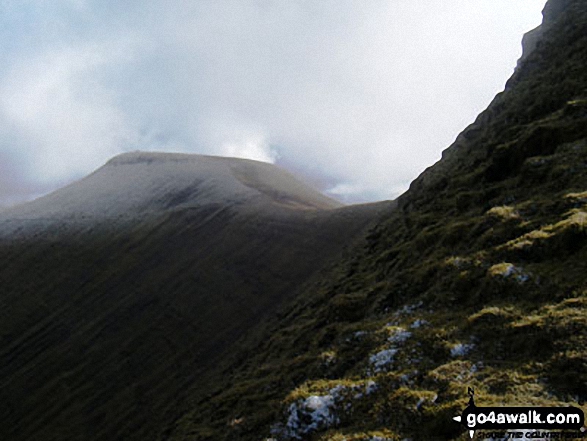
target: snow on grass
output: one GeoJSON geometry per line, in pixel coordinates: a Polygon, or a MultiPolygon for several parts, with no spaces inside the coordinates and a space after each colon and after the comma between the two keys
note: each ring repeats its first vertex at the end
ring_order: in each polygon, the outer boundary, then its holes
{"type": "Polygon", "coordinates": [[[388,339],[389,343],[399,344],[404,343],[408,338],[412,336],[412,333],[402,328],[396,328],[392,333],[388,339]]]}
{"type": "Polygon", "coordinates": [[[374,381],[373,380],[369,380],[364,386],[364,388],[360,388],[354,387],[353,390],[359,390],[353,397],[353,399],[357,400],[363,398],[365,395],[368,396],[375,392],[379,389],[379,385],[374,381]]]}
{"type": "Polygon", "coordinates": [[[474,350],[474,344],[468,344],[458,343],[451,348],[450,353],[452,357],[459,357],[467,355],[473,348],[474,350]]]}
{"type": "Polygon", "coordinates": [[[384,370],[388,366],[393,363],[394,357],[399,351],[399,349],[391,348],[393,349],[386,349],[378,352],[378,353],[371,355],[369,359],[370,363],[373,367],[375,372],[378,373],[384,370]]]}
{"type": "Polygon", "coordinates": [[[378,373],[387,370],[393,363],[395,359],[395,355],[400,351],[398,347],[404,344],[412,335],[412,333],[400,327],[392,327],[387,331],[391,333],[387,339],[387,343],[391,343],[391,346],[383,349],[369,357],[369,363],[373,369],[374,373],[378,373]]]}
{"type": "Polygon", "coordinates": [[[369,380],[366,385],[366,394],[369,395],[376,391],[379,387],[377,383],[375,381],[371,380],[369,380]]]}
{"type": "Polygon", "coordinates": [[[321,393],[315,393],[297,399],[288,406],[286,414],[286,423],[273,425],[272,433],[280,439],[295,440],[306,439],[312,433],[329,429],[339,424],[341,416],[351,411],[354,401],[373,394],[379,389],[379,385],[373,380],[351,384],[339,384],[321,393]]]}
{"type": "Polygon", "coordinates": [[[403,307],[396,311],[395,315],[397,316],[408,315],[412,314],[423,305],[423,302],[419,301],[419,302],[413,304],[405,305],[403,307]]]}
{"type": "Polygon", "coordinates": [[[322,396],[312,395],[301,401],[297,401],[291,404],[288,409],[288,419],[285,427],[287,436],[292,439],[303,439],[302,435],[315,431],[328,428],[337,423],[338,419],[334,413],[333,409],[335,402],[335,397],[330,394],[322,396]]]}
{"type": "Polygon", "coordinates": [[[416,319],[410,326],[410,328],[414,329],[418,329],[429,324],[429,323],[427,320],[423,319],[416,319]]]}
{"type": "Polygon", "coordinates": [[[488,274],[493,277],[501,277],[505,279],[512,278],[516,281],[521,284],[527,282],[531,277],[523,271],[523,269],[510,263],[504,262],[491,266],[488,271],[488,274]]]}
{"type": "Polygon", "coordinates": [[[336,413],[336,406],[343,398],[342,394],[348,387],[339,385],[330,389],[327,394],[321,395],[314,394],[305,398],[299,399],[290,404],[287,413],[287,421],[283,429],[278,427],[274,428],[274,433],[279,433],[287,439],[305,439],[305,435],[317,431],[327,429],[339,423],[339,419],[336,413]]]}

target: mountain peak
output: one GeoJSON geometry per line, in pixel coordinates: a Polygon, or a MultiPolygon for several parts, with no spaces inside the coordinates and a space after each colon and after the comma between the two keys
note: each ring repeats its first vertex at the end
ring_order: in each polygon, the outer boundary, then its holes
{"type": "Polygon", "coordinates": [[[323,210],[341,207],[342,204],[322,194],[299,180],[288,172],[274,165],[253,160],[189,154],[134,151],[118,155],[86,177],[39,199],[13,208],[3,212],[0,221],[26,220],[44,224],[48,222],[81,222],[85,223],[110,219],[130,219],[161,214],[170,210],[187,209],[213,205],[226,208],[244,210],[268,210],[281,209],[304,210],[323,210]]]}
{"type": "Polygon", "coordinates": [[[138,150],[119,154],[106,162],[105,166],[111,166],[135,164],[171,163],[188,162],[202,162],[206,161],[213,162],[231,162],[236,163],[244,161],[261,162],[247,159],[196,154],[169,152],[145,151],[138,150]]]}

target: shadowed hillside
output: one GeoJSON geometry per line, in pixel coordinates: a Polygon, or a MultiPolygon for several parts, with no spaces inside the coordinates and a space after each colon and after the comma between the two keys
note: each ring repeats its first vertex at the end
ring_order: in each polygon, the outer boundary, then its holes
{"type": "Polygon", "coordinates": [[[342,207],[274,166],[253,161],[185,155],[135,153],[118,156],[90,176],[44,198],[3,212],[0,218],[0,397],[0,438],[8,440],[153,440],[179,415],[188,408],[185,400],[208,385],[208,378],[220,361],[229,358],[246,336],[252,339],[258,326],[274,316],[279,307],[296,296],[301,287],[341,253],[388,204],[342,207]]]}
{"type": "Polygon", "coordinates": [[[260,344],[250,349],[241,362],[225,369],[226,382],[219,383],[216,393],[201,400],[174,427],[169,440],[400,440],[428,440],[469,439],[463,428],[452,420],[467,404],[467,387],[475,388],[477,405],[582,406],[587,397],[587,3],[583,0],[550,0],[545,7],[543,28],[534,32],[533,51],[526,53],[505,89],[444,153],[442,160],[424,172],[398,201],[398,209],[389,213],[336,269],[318,285],[306,290],[260,344]]]}

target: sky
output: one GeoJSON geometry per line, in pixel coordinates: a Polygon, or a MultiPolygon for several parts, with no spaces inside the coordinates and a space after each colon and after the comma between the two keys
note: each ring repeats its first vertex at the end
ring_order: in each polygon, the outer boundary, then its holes
{"type": "Polygon", "coordinates": [[[0,207],[35,198],[89,174],[117,154],[137,150],[194,153],[240,157],[271,162],[289,170],[330,195],[349,203],[396,198],[424,169],[440,159],[440,155],[504,87],[521,54],[521,35],[540,24],[543,0],[246,0],[0,0],[0,155],[0,207]]]}

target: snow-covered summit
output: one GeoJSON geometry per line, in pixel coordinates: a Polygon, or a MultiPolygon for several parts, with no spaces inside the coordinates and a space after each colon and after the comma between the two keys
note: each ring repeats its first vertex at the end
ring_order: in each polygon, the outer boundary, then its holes
{"type": "Polygon", "coordinates": [[[0,227],[17,222],[69,221],[74,220],[131,218],[169,210],[209,205],[253,207],[263,205],[277,205],[308,210],[337,208],[342,204],[323,195],[300,181],[286,171],[274,165],[251,160],[187,154],[143,152],[133,152],[118,155],[88,176],[37,200],[0,212],[0,227]]]}

